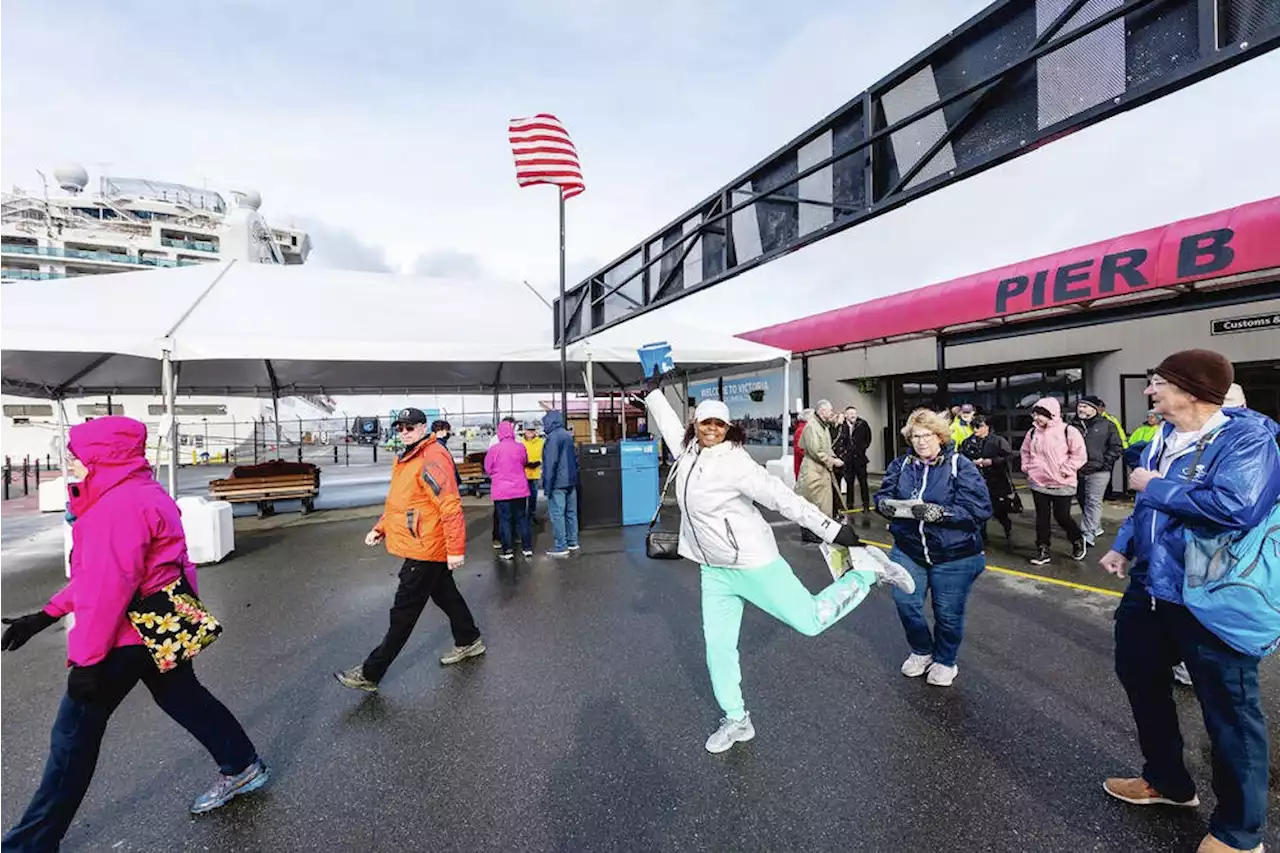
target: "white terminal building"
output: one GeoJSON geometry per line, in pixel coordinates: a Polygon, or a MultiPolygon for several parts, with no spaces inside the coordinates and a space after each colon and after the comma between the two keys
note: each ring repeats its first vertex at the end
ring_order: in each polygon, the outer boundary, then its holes
{"type": "MultiPolygon", "coordinates": [[[[82,165],[72,164],[57,167],[38,193],[15,187],[3,193],[0,220],[0,280],[50,280],[241,259],[259,263],[303,264],[312,250],[308,233],[295,228],[269,225],[259,211],[263,199],[255,190],[220,191],[148,179],[101,176],[92,192],[90,177],[82,165]]],[[[252,422],[263,417],[274,420],[270,403],[248,398],[180,397],[176,409],[183,461],[219,456],[252,440],[252,422]]],[[[57,416],[54,402],[4,395],[1,449],[16,465],[28,455],[33,460],[56,454],[57,416]]],[[[117,396],[65,400],[68,426],[110,413],[126,415],[147,423],[154,431],[165,409],[161,397],[117,396]]],[[[282,398],[279,418],[283,426],[314,423],[335,416],[334,401],[320,398],[282,398]]]]}

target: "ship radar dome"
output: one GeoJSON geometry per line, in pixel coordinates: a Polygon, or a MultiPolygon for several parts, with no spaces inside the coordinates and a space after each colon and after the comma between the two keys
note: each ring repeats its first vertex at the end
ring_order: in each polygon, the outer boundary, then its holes
{"type": "Polygon", "coordinates": [[[84,167],[75,163],[67,163],[58,166],[54,171],[54,177],[60,189],[73,194],[77,194],[85,189],[89,180],[88,174],[84,167]]]}

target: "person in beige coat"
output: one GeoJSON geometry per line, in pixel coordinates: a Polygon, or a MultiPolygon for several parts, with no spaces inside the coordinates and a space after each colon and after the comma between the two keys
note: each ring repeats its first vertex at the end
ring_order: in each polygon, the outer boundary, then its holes
{"type": "MultiPolygon", "coordinates": [[[[844,505],[837,486],[836,471],[845,464],[834,453],[828,424],[832,422],[835,412],[831,402],[822,399],[815,408],[815,418],[808,423],[801,436],[801,448],[805,452],[795,490],[826,516],[833,517],[837,508],[843,509],[844,505]]],[[[802,538],[806,541],[814,541],[812,536],[807,530],[802,532],[802,538]]]]}

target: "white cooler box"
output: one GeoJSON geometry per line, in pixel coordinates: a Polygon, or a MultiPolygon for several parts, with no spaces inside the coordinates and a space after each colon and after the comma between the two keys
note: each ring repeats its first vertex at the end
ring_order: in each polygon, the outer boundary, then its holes
{"type": "Polygon", "coordinates": [[[787,455],[779,459],[766,461],[766,470],[772,475],[779,478],[790,487],[794,489],[796,482],[794,474],[794,457],[791,455],[787,455]]]}
{"type": "Polygon", "coordinates": [[[38,492],[38,507],[40,512],[64,512],[66,508],[67,495],[63,477],[57,477],[51,480],[41,481],[38,492]]]}
{"type": "Polygon", "coordinates": [[[231,502],[211,501],[199,496],[178,498],[177,503],[181,511],[189,558],[198,565],[216,563],[222,560],[234,550],[234,526],[231,502]]]}

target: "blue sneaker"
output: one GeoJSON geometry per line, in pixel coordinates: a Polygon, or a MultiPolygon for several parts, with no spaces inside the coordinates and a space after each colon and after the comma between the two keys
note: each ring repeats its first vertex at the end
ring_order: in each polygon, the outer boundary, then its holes
{"type": "Polygon", "coordinates": [[[257,790],[264,786],[270,778],[269,767],[259,758],[245,770],[234,776],[221,776],[218,782],[194,801],[190,807],[191,814],[202,814],[224,806],[237,796],[257,790]]]}

